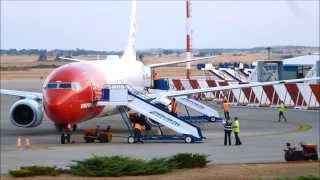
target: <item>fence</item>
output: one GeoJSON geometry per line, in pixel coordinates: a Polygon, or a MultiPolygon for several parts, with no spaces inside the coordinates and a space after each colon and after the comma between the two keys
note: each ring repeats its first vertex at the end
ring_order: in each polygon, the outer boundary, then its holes
{"type": "MultiPolygon", "coordinates": [[[[237,89],[222,91],[211,92],[194,95],[194,98],[211,99],[221,101],[224,99],[228,99],[229,102],[239,105],[260,106],[276,106],[282,101],[289,107],[307,109],[320,109],[320,84],[296,83],[284,83],[286,84],[268,85],[262,86],[237,89]]],[[[234,82],[211,80],[204,80],[206,79],[198,80],[176,79],[169,79],[170,89],[177,90],[192,89],[213,87],[226,86],[236,84],[239,82],[234,82]]]]}

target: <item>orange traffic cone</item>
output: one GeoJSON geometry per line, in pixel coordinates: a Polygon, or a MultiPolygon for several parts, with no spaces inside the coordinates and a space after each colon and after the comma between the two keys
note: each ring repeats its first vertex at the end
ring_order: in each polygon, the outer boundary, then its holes
{"type": "Polygon", "coordinates": [[[29,138],[25,138],[25,147],[26,149],[30,149],[31,147],[31,143],[29,138]]]}
{"type": "Polygon", "coordinates": [[[20,135],[17,139],[16,145],[17,149],[21,149],[22,147],[21,138],[20,135]]]}

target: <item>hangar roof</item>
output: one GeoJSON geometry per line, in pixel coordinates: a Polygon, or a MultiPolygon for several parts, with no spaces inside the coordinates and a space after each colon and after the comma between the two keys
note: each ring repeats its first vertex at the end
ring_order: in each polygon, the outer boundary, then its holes
{"type": "Polygon", "coordinates": [[[320,60],[320,54],[314,54],[312,55],[306,55],[292,58],[284,59],[283,60],[283,64],[286,65],[305,65],[310,66],[311,64],[311,66],[316,64],[316,61],[320,60]]]}

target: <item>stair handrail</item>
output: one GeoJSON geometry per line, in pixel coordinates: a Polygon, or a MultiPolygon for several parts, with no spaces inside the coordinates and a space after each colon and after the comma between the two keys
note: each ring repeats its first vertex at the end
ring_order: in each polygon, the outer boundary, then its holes
{"type": "Polygon", "coordinates": [[[126,85],[127,88],[130,93],[140,97],[146,100],[150,100],[151,98],[153,101],[153,97],[152,99],[150,96],[148,96],[146,92],[142,91],[140,91],[136,89],[129,85],[126,85]]]}
{"type": "MultiPolygon", "coordinates": [[[[136,94],[133,94],[129,89],[129,94],[130,94],[134,97],[139,99],[152,106],[155,107],[160,110],[167,114],[171,115],[172,116],[170,113],[163,110],[158,107],[154,104],[153,104],[149,101],[148,100],[143,98],[136,94]]],[[[200,128],[197,126],[181,118],[177,117],[174,117],[196,128],[200,137],[203,138],[202,132],[200,128]]]]}

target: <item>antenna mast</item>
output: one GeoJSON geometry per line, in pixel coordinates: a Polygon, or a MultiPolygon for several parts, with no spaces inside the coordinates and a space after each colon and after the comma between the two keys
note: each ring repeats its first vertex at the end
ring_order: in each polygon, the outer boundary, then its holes
{"type": "MultiPolygon", "coordinates": [[[[185,0],[186,4],[186,59],[189,60],[192,58],[191,40],[191,7],[191,0],[185,0]]],[[[189,79],[190,79],[191,75],[191,62],[187,62],[186,65],[186,78],[189,79]]]]}

